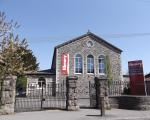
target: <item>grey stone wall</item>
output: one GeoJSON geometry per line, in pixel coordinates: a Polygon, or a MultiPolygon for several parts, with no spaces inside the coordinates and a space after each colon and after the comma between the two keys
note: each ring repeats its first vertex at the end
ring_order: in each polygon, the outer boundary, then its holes
{"type": "Polygon", "coordinates": [[[150,110],[150,96],[112,96],[114,97],[109,97],[110,103],[112,108],[123,109],[138,110],[150,110]]]}
{"type": "MultiPolygon", "coordinates": [[[[120,80],[122,79],[121,66],[121,53],[117,52],[116,51],[114,48],[111,48],[98,42],[99,39],[94,38],[89,36],[86,36],[86,37],[79,39],[73,42],[61,47],[56,49],[56,82],[60,82],[64,80],[65,80],[66,76],[61,74],[61,55],[64,53],[68,53],[69,55],[69,75],[74,75],[78,76],[78,85],[82,86],[80,87],[81,89],[86,87],[88,86],[83,87],[84,85],[90,81],[90,82],[94,82],[94,78],[97,76],[100,76],[99,71],[98,59],[100,55],[104,55],[104,56],[108,55],[110,57],[111,65],[112,70],[113,80],[120,80]],[[83,73],[79,74],[76,74],[74,68],[74,62],[75,64],[74,58],[76,54],[81,54],[83,59],[83,73]],[[87,73],[87,56],[90,55],[90,54],[94,56],[94,66],[95,70],[94,74],[91,74],[87,73]],[[89,40],[93,41],[94,45],[93,47],[87,47],[86,42],[89,40]]],[[[87,92],[89,92],[89,89],[87,89],[87,92]]]]}
{"type": "Polygon", "coordinates": [[[2,87],[2,95],[1,99],[2,105],[0,107],[0,114],[10,114],[14,113],[15,96],[16,81],[16,77],[14,76],[7,76],[5,80],[4,79],[4,83],[2,87]]]}
{"type": "Polygon", "coordinates": [[[67,90],[66,93],[67,91],[66,95],[67,99],[66,100],[66,109],[70,111],[74,111],[79,110],[78,99],[77,83],[78,78],[75,76],[68,76],[66,82],[66,86],[67,90]]]}
{"type": "Polygon", "coordinates": [[[110,107],[108,95],[108,90],[107,79],[104,77],[97,77],[95,78],[96,84],[96,103],[97,101],[96,107],[98,108],[103,106],[105,110],[106,109],[110,109],[110,107]],[[102,102],[103,99],[103,105],[101,104],[102,102]]]}

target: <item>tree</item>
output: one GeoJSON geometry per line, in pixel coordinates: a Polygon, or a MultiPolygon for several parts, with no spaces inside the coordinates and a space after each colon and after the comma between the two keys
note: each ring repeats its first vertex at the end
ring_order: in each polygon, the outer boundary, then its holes
{"type": "MultiPolygon", "coordinates": [[[[9,34],[13,29],[16,25],[17,26],[16,22],[14,25],[13,21],[7,22],[6,19],[5,13],[0,11],[0,50],[1,54],[3,50],[2,44],[4,43],[4,39],[8,38],[9,34]]],[[[4,65],[3,59],[0,53],[0,98],[2,94],[2,92],[1,91],[3,83],[3,82],[5,75],[6,74],[4,74],[6,70],[2,67],[4,67],[4,65]]]]}
{"type": "MultiPolygon", "coordinates": [[[[0,64],[0,78],[1,86],[4,86],[3,85],[4,80],[7,75],[12,75],[21,76],[23,75],[25,71],[32,70],[36,70],[38,69],[38,65],[36,59],[36,58],[33,54],[31,50],[28,49],[28,45],[26,39],[20,40],[17,34],[17,36],[14,36],[13,31],[14,29],[18,28],[18,24],[13,22],[13,21],[8,22],[6,21],[6,17],[4,13],[2,12],[0,12],[0,57],[2,60],[4,64],[0,64]]],[[[0,95],[1,97],[2,93],[0,90],[0,95]]]]}
{"type": "Polygon", "coordinates": [[[0,11],[0,39],[2,42],[2,39],[6,38],[11,34],[9,33],[13,33],[13,30],[19,27],[20,26],[16,23],[18,22],[13,22],[13,20],[12,20],[8,22],[6,21],[6,17],[5,13],[0,11]]]}
{"type": "Polygon", "coordinates": [[[23,75],[19,75],[17,78],[16,85],[16,91],[17,97],[18,95],[21,96],[25,96],[27,83],[27,77],[23,75]]]}
{"type": "MultiPolygon", "coordinates": [[[[26,71],[34,71],[38,69],[39,62],[38,64],[35,56],[34,56],[32,51],[30,49],[26,49],[22,47],[16,52],[24,51],[25,55],[24,53],[21,57],[24,63],[23,66],[23,68],[26,68],[26,71]]],[[[16,86],[16,91],[17,95],[21,96],[25,96],[27,83],[27,79],[26,76],[21,74],[22,75],[18,75],[17,77],[16,86]]]]}
{"type": "MultiPolygon", "coordinates": [[[[38,62],[37,64],[37,59],[36,58],[33,54],[32,50],[23,48],[22,46],[20,49],[22,51],[24,51],[25,55],[24,53],[21,57],[24,62],[24,63],[23,67],[26,68],[26,71],[34,71],[40,69],[38,68],[39,64],[38,62]]],[[[18,50],[17,52],[19,52],[18,50]]]]}
{"type": "Polygon", "coordinates": [[[33,54],[33,53],[29,48],[28,50],[28,45],[26,40],[25,39],[21,40],[19,39],[18,35],[14,37],[13,32],[14,29],[19,27],[18,26],[17,23],[13,23],[13,21],[9,22],[6,22],[6,17],[4,13],[2,12],[0,12],[0,41],[1,39],[0,48],[0,55],[5,65],[0,65],[1,69],[2,69],[1,73],[8,74],[16,75],[23,74],[25,70],[26,71],[37,70],[39,64],[37,62],[36,58],[33,54]]]}
{"type": "Polygon", "coordinates": [[[24,62],[21,56],[25,55],[27,53],[20,48],[22,48],[26,49],[27,47],[27,42],[25,40],[19,41],[18,36],[16,37],[14,37],[12,33],[7,39],[3,39],[2,43],[1,44],[1,49],[2,49],[0,53],[0,54],[2,57],[4,64],[5,65],[1,66],[3,69],[4,74],[10,74],[14,75],[23,74],[24,71],[26,71],[26,68],[23,67],[24,63],[24,62]]]}

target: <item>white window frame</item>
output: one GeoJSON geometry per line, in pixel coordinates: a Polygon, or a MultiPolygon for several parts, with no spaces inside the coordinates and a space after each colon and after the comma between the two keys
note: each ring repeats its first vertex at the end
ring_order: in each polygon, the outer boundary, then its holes
{"type": "MultiPolygon", "coordinates": [[[[78,54],[75,54],[74,59],[74,73],[77,74],[82,74],[83,72],[83,57],[80,53],[76,53],[78,54]],[[81,67],[82,71],[81,72],[77,72],[76,69],[77,68],[76,63],[76,59],[77,57],[75,56],[80,55],[81,57],[81,58],[82,64],[81,62],[82,66],[82,69],[81,67]]],[[[78,57],[78,71],[80,71],[79,68],[80,70],[79,65],[79,59],[80,57],[78,57]]]]}
{"type": "Polygon", "coordinates": [[[94,62],[95,64],[94,60],[94,56],[90,54],[90,55],[87,56],[87,68],[87,74],[94,74],[95,73],[95,69],[94,62]],[[92,57],[93,61],[93,68],[92,70],[91,67],[91,63],[92,65],[91,61],[92,61],[90,57],[90,63],[88,63],[88,61],[89,57],[88,56],[93,56],[92,57]],[[90,64],[90,73],[89,71],[88,64],[90,64]],[[92,71],[93,70],[93,73],[92,71]]]}
{"type": "Polygon", "coordinates": [[[106,61],[105,55],[100,55],[98,58],[98,73],[101,75],[105,75],[106,73],[105,69],[106,67],[105,59],[106,61]],[[100,58],[102,60],[103,59],[104,60],[103,63],[101,63],[99,62],[100,58]],[[104,68],[101,69],[100,67],[100,63],[102,68],[103,65],[101,64],[104,64],[104,68]],[[100,72],[100,69],[104,71],[105,72],[100,72]]]}

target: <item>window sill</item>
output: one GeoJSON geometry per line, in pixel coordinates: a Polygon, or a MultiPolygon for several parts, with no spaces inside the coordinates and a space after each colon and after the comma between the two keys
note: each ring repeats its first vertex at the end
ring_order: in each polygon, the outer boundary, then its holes
{"type": "Polygon", "coordinates": [[[107,76],[106,75],[105,73],[99,73],[99,75],[107,76]]]}
{"type": "Polygon", "coordinates": [[[89,75],[96,75],[93,73],[86,73],[89,75]]]}
{"type": "Polygon", "coordinates": [[[77,75],[81,75],[83,73],[73,73],[77,75]]]}

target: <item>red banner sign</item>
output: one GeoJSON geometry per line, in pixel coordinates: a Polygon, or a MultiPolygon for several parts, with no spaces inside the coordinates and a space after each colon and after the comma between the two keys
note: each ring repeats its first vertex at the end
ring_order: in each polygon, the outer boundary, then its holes
{"type": "Polygon", "coordinates": [[[142,60],[139,60],[135,61],[129,61],[128,64],[129,70],[130,84],[131,94],[134,95],[145,95],[145,87],[144,78],[143,67],[142,60]]]}
{"type": "Polygon", "coordinates": [[[61,59],[61,71],[62,75],[68,75],[69,73],[69,54],[62,54],[61,59]]]}

